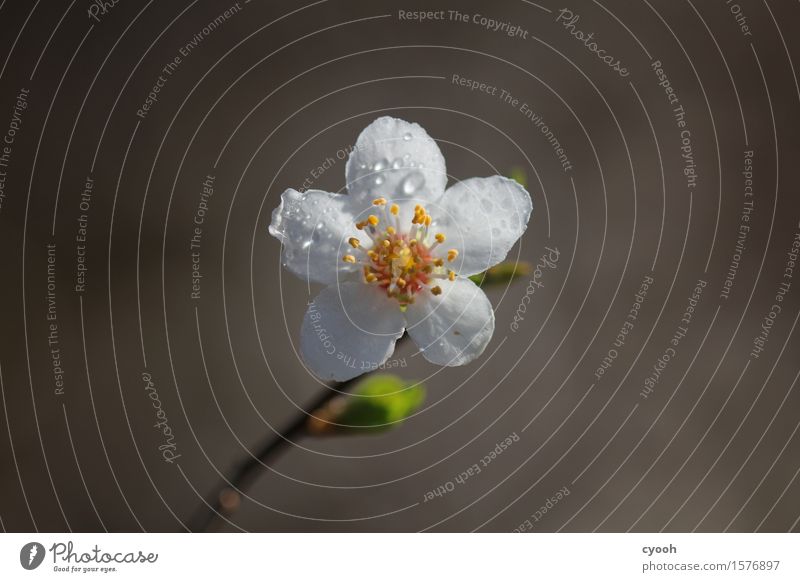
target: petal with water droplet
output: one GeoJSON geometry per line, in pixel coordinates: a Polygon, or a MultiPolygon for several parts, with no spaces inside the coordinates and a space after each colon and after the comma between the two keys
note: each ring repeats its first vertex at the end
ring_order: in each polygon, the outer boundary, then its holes
{"type": "Polygon", "coordinates": [[[362,131],[347,163],[346,174],[348,190],[351,195],[369,200],[379,197],[394,198],[408,195],[403,188],[409,183],[406,179],[413,173],[421,178],[413,178],[419,185],[414,188],[415,196],[427,202],[434,202],[440,198],[444,191],[447,179],[444,159],[435,141],[417,124],[386,116],[379,118],[362,131]],[[398,164],[399,159],[403,161],[402,165],[398,164]],[[383,181],[376,180],[379,175],[383,181]]]}
{"type": "Polygon", "coordinates": [[[310,281],[329,284],[358,271],[358,266],[342,262],[342,257],[348,249],[347,242],[349,237],[363,235],[355,227],[356,218],[365,208],[364,204],[346,195],[310,190],[302,193],[289,188],[281,195],[281,203],[273,212],[269,232],[282,242],[282,261],[285,267],[300,277],[310,281]]]}
{"type": "Polygon", "coordinates": [[[473,178],[457,183],[447,190],[438,205],[436,220],[437,229],[446,235],[447,244],[439,247],[435,252],[444,259],[449,249],[458,250],[458,258],[450,265],[459,275],[466,276],[480,273],[502,261],[526,229],[532,210],[532,201],[528,192],[518,182],[499,176],[486,178],[473,178]]]}

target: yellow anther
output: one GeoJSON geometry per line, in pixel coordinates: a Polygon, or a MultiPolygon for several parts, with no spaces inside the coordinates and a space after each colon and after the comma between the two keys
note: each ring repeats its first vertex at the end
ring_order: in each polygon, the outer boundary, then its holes
{"type": "Polygon", "coordinates": [[[396,283],[398,287],[403,288],[406,286],[406,282],[404,279],[400,278],[398,278],[396,282],[396,283]]]}
{"type": "Polygon", "coordinates": [[[361,221],[363,222],[359,222],[355,225],[358,230],[363,230],[367,223],[367,221],[361,221]]]}
{"type": "Polygon", "coordinates": [[[447,260],[450,262],[454,261],[458,256],[459,252],[455,249],[451,249],[450,251],[449,249],[447,256],[447,260]]]}
{"type": "Polygon", "coordinates": [[[391,242],[387,239],[382,240],[382,244],[385,248],[389,248],[391,246],[391,242]]]}
{"type": "Polygon", "coordinates": [[[443,243],[446,239],[445,235],[441,233],[437,233],[435,236],[436,241],[439,243],[443,243]]]}
{"type": "Polygon", "coordinates": [[[370,258],[374,260],[378,258],[378,255],[375,251],[371,250],[370,250],[366,252],[370,258]]]}
{"type": "Polygon", "coordinates": [[[442,292],[442,290],[440,286],[436,286],[431,288],[431,293],[436,296],[440,295],[442,292]]]}
{"type": "Polygon", "coordinates": [[[398,215],[399,211],[399,206],[396,204],[392,204],[390,207],[390,211],[392,215],[398,215]]]}
{"type": "Polygon", "coordinates": [[[410,247],[413,247],[417,245],[418,243],[419,242],[415,239],[411,239],[408,244],[409,244],[410,247]]]}
{"type": "Polygon", "coordinates": [[[396,229],[393,227],[389,226],[386,230],[387,234],[392,235],[396,234],[396,229]]]}
{"type": "Polygon", "coordinates": [[[430,226],[432,222],[432,218],[429,214],[424,217],[424,221],[426,226],[430,226]]]}
{"type": "Polygon", "coordinates": [[[374,200],[373,201],[373,205],[378,206],[386,205],[387,201],[385,198],[381,197],[374,200]]]}
{"type": "Polygon", "coordinates": [[[370,273],[369,273],[365,275],[365,279],[367,283],[371,283],[376,281],[378,279],[377,278],[374,274],[370,273]]]}
{"type": "Polygon", "coordinates": [[[374,215],[370,215],[367,220],[368,223],[373,226],[377,225],[379,223],[379,219],[378,217],[374,215]]]}
{"type": "Polygon", "coordinates": [[[449,271],[448,276],[449,281],[455,281],[456,277],[456,274],[453,270],[449,271]]]}
{"type": "Polygon", "coordinates": [[[439,267],[443,266],[444,262],[444,260],[440,258],[438,258],[434,260],[434,265],[438,267],[439,267]]]}
{"type": "Polygon", "coordinates": [[[360,247],[360,243],[359,239],[355,237],[351,237],[348,241],[350,245],[354,248],[358,248],[360,247]]]}
{"type": "Polygon", "coordinates": [[[355,264],[356,262],[356,258],[352,255],[344,255],[343,257],[343,261],[348,263],[355,264]]]}

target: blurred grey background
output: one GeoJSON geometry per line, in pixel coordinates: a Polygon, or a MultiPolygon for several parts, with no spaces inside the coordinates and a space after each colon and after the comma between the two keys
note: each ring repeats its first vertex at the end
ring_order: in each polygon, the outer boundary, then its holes
{"type": "Polygon", "coordinates": [[[460,369],[429,366],[407,343],[397,351],[403,377],[423,380],[429,393],[423,410],[394,431],[377,436],[302,439],[263,473],[227,529],[270,531],[659,531],[797,531],[800,514],[797,324],[800,284],[786,276],[800,217],[796,169],[798,152],[797,2],[577,1],[566,7],[548,2],[243,2],[212,1],[89,3],[8,1],[0,4],[0,132],[8,138],[0,214],[4,283],[0,289],[2,398],[0,421],[0,520],[9,531],[179,531],[220,480],[266,438],[292,421],[322,387],[302,366],[295,351],[305,306],[318,291],[280,268],[279,245],[265,230],[284,188],[344,189],[344,152],[375,117],[387,114],[418,122],[440,143],[451,182],[474,176],[525,173],[536,211],[512,257],[536,263],[549,247],[560,250],[557,268],[546,270],[516,332],[511,327],[529,281],[490,290],[498,327],[484,357],[460,369]],[[641,393],[679,326],[698,279],[707,282],[685,335],[647,399],[641,393]],[[210,175],[214,184],[200,240],[201,297],[193,300],[191,240],[202,187],[210,175]],[[647,276],[653,279],[632,331],[601,378],[595,378],[647,276]],[[454,481],[511,434],[519,439],[463,484],[454,481]],[[173,434],[173,461],[165,463],[153,393],[173,434]],[[780,306],[758,358],[750,354],[774,303],[780,306]],[[454,75],[498,88],[494,95],[453,83],[454,75]],[[745,197],[745,157],[751,151],[753,197],[745,197]],[[405,13],[438,10],[442,18],[420,22],[405,13]],[[619,60],[627,76],[607,66],[593,49],[619,60]],[[544,119],[552,138],[524,114],[529,110],[544,119]],[[678,101],[672,104],[657,69],[662,69],[678,101]],[[553,150],[557,139],[570,162],[567,170],[553,150]],[[56,386],[53,347],[63,374],[63,388],[56,386]],[[447,492],[426,502],[426,493],[442,487],[447,492]],[[783,282],[791,283],[781,302],[775,299],[783,282]],[[741,225],[750,227],[737,251],[741,225]],[[85,289],[76,292],[82,264],[85,289]]]}

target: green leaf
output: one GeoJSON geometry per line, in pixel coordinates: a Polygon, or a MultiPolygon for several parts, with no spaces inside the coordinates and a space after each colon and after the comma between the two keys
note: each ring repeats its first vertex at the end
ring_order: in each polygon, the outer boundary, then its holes
{"type": "Polygon", "coordinates": [[[527,175],[523,167],[515,166],[510,171],[508,177],[514,180],[520,184],[523,188],[527,188],[527,175]]]}
{"type": "Polygon", "coordinates": [[[425,388],[420,384],[405,380],[397,376],[388,374],[373,374],[367,376],[356,386],[351,394],[338,397],[323,409],[314,413],[315,418],[309,424],[309,430],[316,435],[325,434],[360,433],[364,431],[385,431],[399,426],[403,421],[420,408],[425,398],[425,388]]]}
{"type": "Polygon", "coordinates": [[[507,285],[515,279],[529,275],[532,269],[530,263],[523,261],[518,262],[506,261],[494,266],[482,273],[470,276],[469,278],[481,287],[492,285],[507,285]]]}

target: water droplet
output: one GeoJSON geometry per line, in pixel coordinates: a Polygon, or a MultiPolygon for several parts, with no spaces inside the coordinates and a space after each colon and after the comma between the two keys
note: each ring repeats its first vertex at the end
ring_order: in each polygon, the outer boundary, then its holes
{"type": "Polygon", "coordinates": [[[409,195],[414,193],[425,185],[425,177],[420,172],[414,171],[407,175],[402,182],[402,190],[404,194],[409,195]]]}
{"type": "Polygon", "coordinates": [[[409,141],[411,140],[413,136],[412,137],[411,133],[405,133],[403,137],[404,141],[409,141]]]}
{"type": "Polygon", "coordinates": [[[398,169],[402,168],[403,164],[403,162],[400,158],[396,158],[392,163],[392,168],[394,169],[398,169]]]}
{"type": "Polygon", "coordinates": [[[407,153],[403,155],[403,160],[407,162],[410,161],[411,157],[410,154],[407,153]]]}
{"type": "Polygon", "coordinates": [[[486,198],[481,199],[481,206],[483,210],[487,213],[490,213],[493,209],[494,205],[493,205],[492,201],[486,198]]]}
{"type": "Polygon", "coordinates": [[[384,158],[382,158],[374,163],[373,168],[374,171],[380,171],[384,169],[388,166],[388,161],[384,158]]]}
{"type": "Polygon", "coordinates": [[[374,181],[375,185],[381,186],[384,182],[384,180],[383,176],[379,175],[380,176],[375,177],[374,181]]]}
{"type": "Polygon", "coordinates": [[[367,165],[363,163],[361,163],[358,165],[359,169],[364,170],[367,168],[367,165]]]}
{"type": "Polygon", "coordinates": [[[422,168],[424,168],[425,167],[423,163],[422,164],[421,162],[417,164],[417,167],[422,168]]]}
{"type": "Polygon", "coordinates": [[[305,250],[309,248],[311,246],[312,242],[311,240],[306,240],[301,246],[302,249],[305,250]]]}

